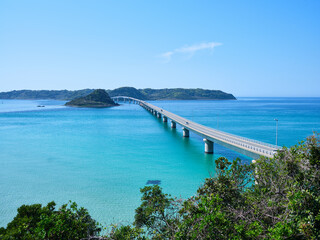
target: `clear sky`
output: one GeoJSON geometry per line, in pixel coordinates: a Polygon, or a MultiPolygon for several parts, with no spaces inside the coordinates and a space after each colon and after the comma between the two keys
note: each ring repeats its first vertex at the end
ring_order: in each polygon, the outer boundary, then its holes
{"type": "Polygon", "coordinates": [[[68,89],[99,88],[112,89],[123,86],[132,86],[138,88],[171,88],[175,87],[217,89],[239,96],[320,96],[320,0],[282,1],[275,0],[229,1],[171,1],[130,0],[126,1],[88,0],[54,0],[50,1],[18,0],[0,0],[0,91],[27,89],[68,89]]]}

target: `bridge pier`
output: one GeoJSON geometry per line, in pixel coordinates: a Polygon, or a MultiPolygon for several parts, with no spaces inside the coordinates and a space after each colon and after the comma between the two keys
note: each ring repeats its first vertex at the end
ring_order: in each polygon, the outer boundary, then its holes
{"type": "Polygon", "coordinates": [[[207,139],[203,139],[203,140],[205,144],[205,153],[209,154],[213,154],[214,144],[213,142],[207,139]]]}
{"type": "Polygon", "coordinates": [[[176,128],[176,122],[175,122],[171,120],[171,128],[176,128]]]}
{"type": "Polygon", "coordinates": [[[157,113],[157,118],[161,118],[161,114],[159,113],[157,113]]]}
{"type": "Polygon", "coordinates": [[[167,117],[165,116],[163,116],[163,122],[167,122],[167,117]]]}
{"type": "Polygon", "coordinates": [[[183,137],[189,137],[189,130],[185,128],[182,128],[183,132],[183,137]]]}

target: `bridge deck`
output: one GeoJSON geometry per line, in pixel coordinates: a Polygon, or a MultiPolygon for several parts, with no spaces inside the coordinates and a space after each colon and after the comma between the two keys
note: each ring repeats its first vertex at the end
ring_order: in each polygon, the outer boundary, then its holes
{"type": "Polygon", "coordinates": [[[151,104],[147,102],[137,99],[123,96],[119,96],[112,99],[123,98],[135,101],[139,103],[143,107],[149,110],[153,110],[177,123],[183,127],[211,141],[216,142],[223,145],[231,148],[244,154],[254,158],[258,156],[264,156],[272,158],[276,151],[281,148],[271,144],[270,144],[235,135],[214,129],[197,123],[165,110],[151,104]]]}

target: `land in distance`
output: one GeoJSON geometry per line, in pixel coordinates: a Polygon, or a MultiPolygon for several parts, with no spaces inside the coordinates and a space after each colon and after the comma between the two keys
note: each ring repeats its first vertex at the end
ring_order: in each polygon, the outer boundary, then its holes
{"type": "MultiPolygon", "coordinates": [[[[112,90],[106,90],[110,97],[119,96],[126,96],[136,98],[142,100],[236,100],[236,98],[231,94],[218,90],[211,90],[198,88],[194,89],[175,88],[157,89],[145,88],[147,89],[138,89],[131,87],[123,87],[112,90]]],[[[6,92],[0,92],[0,99],[41,99],[64,100],[71,100],[80,97],[86,96],[94,91],[94,89],[83,89],[81,90],[76,90],[72,91],[66,90],[18,90],[6,92]]]]}

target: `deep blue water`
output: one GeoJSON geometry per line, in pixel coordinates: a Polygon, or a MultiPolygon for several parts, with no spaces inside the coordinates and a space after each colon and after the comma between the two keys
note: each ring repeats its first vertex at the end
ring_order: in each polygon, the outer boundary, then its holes
{"type": "MultiPolygon", "coordinates": [[[[17,207],[23,204],[44,203],[54,200],[60,205],[72,199],[80,205],[88,208],[92,216],[103,224],[118,223],[127,223],[133,220],[134,210],[139,204],[140,196],[139,190],[150,180],[159,180],[164,191],[178,197],[186,198],[194,194],[204,178],[214,175],[214,160],[222,155],[232,159],[240,155],[215,144],[215,155],[207,155],[203,153],[204,148],[202,139],[194,134],[188,139],[183,139],[181,129],[172,130],[168,124],[164,124],[140,106],[127,104],[112,108],[102,109],[67,108],[62,101],[0,100],[0,226],[4,226],[15,216],[17,207]],[[38,108],[37,105],[45,105],[45,108],[38,108]]],[[[278,144],[291,146],[311,135],[313,131],[320,131],[320,98],[241,98],[236,101],[154,101],[153,104],[202,124],[227,132],[274,144],[276,127],[275,118],[279,119],[278,144]]],[[[240,156],[246,161],[251,161],[244,156],[240,156]]]]}

